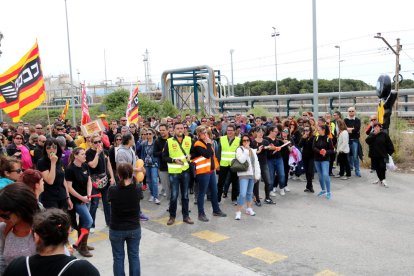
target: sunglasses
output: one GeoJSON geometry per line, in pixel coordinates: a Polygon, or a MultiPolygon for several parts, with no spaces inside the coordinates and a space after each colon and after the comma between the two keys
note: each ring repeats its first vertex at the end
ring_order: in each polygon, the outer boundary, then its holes
{"type": "Polygon", "coordinates": [[[93,144],[98,144],[103,142],[100,140],[98,141],[93,141],[93,144]]]}
{"type": "Polygon", "coordinates": [[[47,151],[48,150],[53,149],[57,149],[57,145],[53,144],[49,146],[46,146],[47,151]]]}
{"type": "Polygon", "coordinates": [[[152,133],[148,133],[145,135],[154,135],[152,133]]]}
{"type": "Polygon", "coordinates": [[[351,111],[347,111],[350,112],[356,112],[353,110],[349,110],[351,111]]]}
{"type": "Polygon", "coordinates": [[[38,142],[46,143],[45,142],[47,141],[45,140],[40,140],[38,142]]]}
{"type": "Polygon", "coordinates": [[[117,138],[116,141],[122,141],[122,139],[121,138],[117,138]]]}
{"type": "Polygon", "coordinates": [[[39,130],[43,129],[38,127],[35,129],[41,129],[39,130]]]}
{"type": "Polygon", "coordinates": [[[244,142],[250,142],[250,140],[246,139],[241,140],[244,142]]]}
{"type": "Polygon", "coordinates": [[[123,121],[128,121],[126,120],[120,120],[123,121]]]}
{"type": "Polygon", "coordinates": [[[16,137],[13,139],[18,140],[22,140],[22,138],[20,137],[16,137]]]}
{"type": "Polygon", "coordinates": [[[7,213],[2,213],[4,214],[0,214],[0,218],[1,218],[5,220],[10,220],[11,213],[5,214],[7,213]]]}
{"type": "Polygon", "coordinates": [[[310,132],[310,130],[308,129],[304,129],[304,132],[310,132]]]}
{"type": "Polygon", "coordinates": [[[15,172],[19,174],[24,170],[20,169],[15,169],[17,170],[12,170],[9,172],[15,172]]]}
{"type": "Polygon", "coordinates": [[[376,121],[378,119],[372,119],[369,121],[373,122],[371,121],[376,121]]]}
{"type": "Polygon", "coordinates": [[[58,131],[64,131],[64,128],[57,128],[58,131]]]}

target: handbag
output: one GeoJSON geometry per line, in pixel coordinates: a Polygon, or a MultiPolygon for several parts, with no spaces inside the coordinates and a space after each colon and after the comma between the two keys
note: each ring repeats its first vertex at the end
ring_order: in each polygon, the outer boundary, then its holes
{"type": "Polygon", "coordinates": [[[91,175],[91,179],[93,187],[98,189],[102,189],[106,187],[109,181],[107,174],[107,167],[106,169],[107,164],[104,155],[104,165],[105,171],[104,173],[96,174],[91,175]]]}
{"type": "MultiPolygon", "coordinates": [[[[231,161],[230,171],[231,170],[233,172],[246,172],[248,170],[249,164],[247,160],[243,163],[242,163],[236,158],[231,161]]],[[[244,151],[243,149],[242,147],[242,151],[244,151]]]]}

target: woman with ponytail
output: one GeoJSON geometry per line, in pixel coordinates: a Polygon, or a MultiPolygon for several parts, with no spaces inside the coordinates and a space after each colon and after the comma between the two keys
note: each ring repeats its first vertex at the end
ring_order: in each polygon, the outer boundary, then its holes
{"type": "MultiPolygon", "coordinates": [[[[79,216],[78,237],[80,236],[80,228],[90,229],[93,221],[89,209],[89,205],[92,188],[92,184],[87,164],[85,163],[86,159],[85,150],[79,147],[73,150],[70,159],[70,163],[65,172],[65,177],[70,195],[76,212],[79,216]]],[[[87,233],[80,242],[78,247],[74,246],[83,257],[90,257],[94,256],[88,251],[95,249],[87,245],[88,237],[87,233]]]]}
{"type": "Polygon", "coordinates": [[[65,244],[67,243],[70,229],[70,221],[69,217],[63,210],[52,208],[45,211],[37,213],[34,217],[33,222],[33,233],[37,251],[38,254],[28,257],[23,256],[13,260],[7,268],[3,276],[16,275],[30,275],[34,276],[53,275],[82,276],[100,276],[99,271],[91,264],[85,260],[79,260],[72,256],[65,255],[65,244]]]}
{"type": "Polygon", "coordinates": [[[121,275],[125,275],[124,264],[125,253],[124,250],[124,244],[127,243],[127,249],[129,265],[129,275],[140,275],[139,247],[141,237],[140,216],[140,200],[142,197],[142,191],[133,175],[133,168],[131,164],[127,163],[120,163],[117,168],[117,174],[119,178],[119,184],[109,187],[108,194],[108,200],[111,204],[111,213],[109,235],[112,248],[113,258],[113,274],[116,276],[121,275]]]}

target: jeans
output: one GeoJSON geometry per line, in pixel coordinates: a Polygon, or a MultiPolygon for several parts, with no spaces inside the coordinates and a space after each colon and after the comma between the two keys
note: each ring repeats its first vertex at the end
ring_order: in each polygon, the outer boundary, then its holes
{"type": "Polygon", "coordinates": [[[140,269],[139,248],[141,236],[141,229],[140,227],[134,230],[128,230],[122,231],[109,229],[109,238],[111,243],[113,258],[113,272],[114,276],[125,276],[124,263],[125,255],[124,246],[125,241],[127,245],[128,260],[129,264],[129,276],[140,276],[140,269]]]}
{"type": "Polygon", "coordinates": [[[346,153],[340,152],[338,153],[337,162],[339,163],[340,169],[339,175],[343,177],[346,171],[346,176],[349,177],[351,176],[351,172],[349,163],[348,158],[348,154],[346,153]]]}
{"type": "Polygon", "coordinates": [[[217,182],[216,175],[215,171],[210,173],[196,175],[196,179],[198,184],[198,193],[197,202],[198,210],[198,214],[201,215],[205,214],[204,209],[204,202],[205,194],[207,193],[208,189],[211,189],[211,202],[214,214],[215,213],[219,213],[220,209],[218,204],[217,193],[217,182]]]}
{"type": "Polygon", "coordinates": [[[329,194],[330,192],[330,185],[329,166],[329,160],[325,161],[316,161],[316,159],[314,163],[319,177],[319,180],[322,191],[327,191],[329,194]]]}
{"type": "MultiPolygon", "coordinates": [[[[268,199],[270,198],[270,192],[272,189],[272,183],[270,178],[269,169],[267,163],[263,162],[264,163],[260,163],[261,175],[261,177],[264,183],[265,198],[268,199]]],[[[260,180],[256,182],[254,188],[254,195],[256,199],[256,201],[259,201],[260,197],[259,196],[259,186],[260,180]]]]}
{"type": "Polygon", "coordinates": [[[349,163],[351,170],[354,168],[355,168],[355,174],[357,175],[361,174],[360,173],[359,159],[358,154],[359,140],[355,139],[351,139],[349,143],[350,148],[349,159],[349,163]]]}
{"type": "Polygon", "coordinates": [[[176,218],[177,203],[178,195],[181,190],[182,213],[183,219],[189,217],[189,202],[188,189],[190,176],[188,170],[178,174],[169,174],[171,192],[170,205],[169,207],[170,217],[176,218]]]}
{"type": "Polygon", "coordinates": [[[231,181],[232,184],[232,192],[231,197],[232,201],[236,201],[239,194],[239,186],[237,173],[233,172],[231,172],[230,167],[230,166],[226,167],[220,167],[218,185],[218,199],[219,203],[221,201],[221,197],[223,193],[227,194],[229,187],[231,181]]]}
{"type": "Polygon", "coordinates": [[[250,202],[252,201],[253,195],[254,179],[241,178],[240,180],[239,178],[240,192],[238,199],[238,206],[243,206],[245,201],[250,202]]]}
{"type": "MultiPolygon", "coordinates": [[[[110,205],[107,200],[107,192],[110,184],[108,183],[103,189],[99,189],[93,188],[92,190],[92,194],[96,194],[101,193],[102,197],[102,201],[106,225],[109,226],[110,224],[110,205]]],[[[92,217],[93,221],[91,228],[95,228],[95,223],[96,211],[98,207],[99,203],[99,199],[100,198],[96,197],[91,199],[90,208],[90,213],[92,217]]]]}
{"type": "Polygon", "coordinates": [[[283,158],[282,157],[278,158],[274,158],[268,159],[268,165],[270,178],[272,182],[271,188],[276,187],[274,186],[275,180],[275,172],[277,173],[279,184],[279,188],[282,189],[286,186],[285,181],[285,174],[284,169],[283,158]]]}
{"type": "Polygon", "coordinates": [[[160,180],[165,194],[166,194],[168,200],[170,199],[171,191],[170,192],[169,176],[167,171],[159,171],[160,180]]]}
{"type": "Polygon", "coordinates": [[[158,199],[159,198],[158,191],[158,168],[156,167],[145,167],[146,173],[147,183],[149,187],[151,194],[153,197],[158,199]]]}
{"type": "Polygon", "coordinates": [[[312,158],[307,157],[303,157],[302,161],[303,161],[304,168],[306,177],[307,184],[306,185],[306,189],[313,190],[313,185],[312,181],[314,176],[314,170],[315,172],[314,165],[314,159],[312,158]]]}
{"type": "Polygon", "coordinates": [[[87,204],[75,203],[74,209],[75,207],[76,212],[79,216],[79,228],[83,228],[90,229],[92,225],[93,221],[92,217],[89,211],[89,204],[87,204]]]}

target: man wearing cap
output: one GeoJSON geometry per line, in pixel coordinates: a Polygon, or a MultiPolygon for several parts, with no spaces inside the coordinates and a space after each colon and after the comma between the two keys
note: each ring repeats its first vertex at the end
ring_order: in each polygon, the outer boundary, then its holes
{"type": "Polygon", "coordinates": [[[107,121],[106,120],[106,115],[102,113],[103,114],[101,114],[97,117],[100,118],[106,130],[109,130],[109,125],[107,121]]]}

